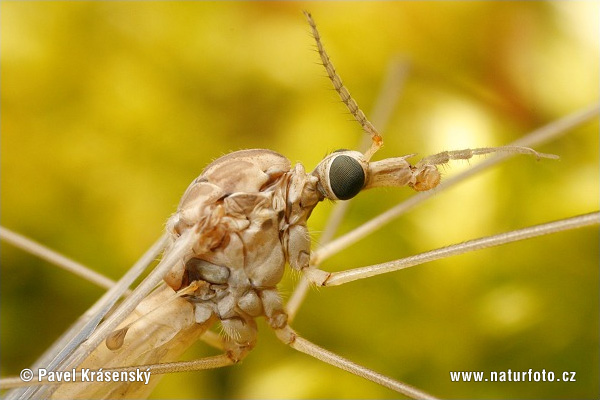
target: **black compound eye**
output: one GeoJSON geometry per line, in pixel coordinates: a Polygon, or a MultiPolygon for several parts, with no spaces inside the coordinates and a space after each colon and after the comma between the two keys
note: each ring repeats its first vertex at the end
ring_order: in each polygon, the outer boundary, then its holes
{"type": "Polygon", "coordinates": [[[361,190],[365,183],[365,174],[360,164],[356,159],[346,155],[339,155],[332,162],[329,171],[329,175],[330,187],[337,198],[341,200],[347,200],[357,195],[361,190]]]}

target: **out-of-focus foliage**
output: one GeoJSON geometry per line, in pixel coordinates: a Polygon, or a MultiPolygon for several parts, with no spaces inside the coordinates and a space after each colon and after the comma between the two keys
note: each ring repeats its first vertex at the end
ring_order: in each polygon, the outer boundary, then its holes
{"type": "MultiPolygon", "coordinates": [[[[158,235],[188,184],[213,159],[234,149],[268,147],[312,168],[327,151],[355,147],[362,134],[333,93],[320,65],[301,9],[311,11],[321,31],[326,48],[352,94],[367,113],[374,104],[389,61],[401,58],[409,68],[400,98],[384,134],[386,144],[379,157],[505,144],[532,130],[598,101],[599,5],[592,2],[1,2],[1,224],[35,239],[117,280],[158,235]]],[[[337,288],[312,291],[294,326],[307,338],[364,365],[445,398],[598,398],[598,229],[585,229],[462,256],[337,288]],[[576,371],[577,383],[450,383],[449,371],[527,371],[576,371]]],[[[598,207],[598,120],[538,149],[562,156],[559,162],[518,157],[476,179],[441,194],[324,265],[328,269],[342,269],[394,259],[448,244],[591,211],[598,207]]],[[[226,369],[168,376],[154,393],[155,397],[392,398],[397,394],[288,349],[262,324],[259,345],[241,365],[226,369]]],[[[1,293],[1,347],[3,376],[14,375],[27,366],[101,294],[101,290],[3,243],[1,293]]],[[[409,189],[371,191],[358,197],[341,229],[346,231],[411,195],[409,189]]],[[[332,205],[325,203],[315,212],[310,224],[316,241],[332,205]]],[[[186,357],[211,354],[206,345],[198,344],[186,357]]],[[[443,171],[450,176],[469,165],[456,162],[443,171]]],[[[290,273],[281,286],[287,296],[295,280],[290,273]]]]}

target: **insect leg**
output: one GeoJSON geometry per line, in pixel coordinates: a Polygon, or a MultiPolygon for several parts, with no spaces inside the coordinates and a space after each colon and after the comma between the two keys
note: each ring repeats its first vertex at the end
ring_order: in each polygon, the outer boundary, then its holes
{"type": "Polygon", "coordinates": [[[99,273],[40,244],[24,236],[10,230],[4,227],[0,226],[0,239],[31,254],[35,255],[72,273],[81,277],[86,280],[108,290],[115,285],[114,281],[99,273]]]}
{"type": "Polygon", "coordinates": [[[379,384],[414,399],[434,399],[436,398],[407,384],[397,381],[353,362],[323,348],[301,337],[287,324],[284,328],[274,330],[280,340],[296,350],[311,356],[319,360],[379,384]]]}
{"type": "Polygon", "coordinates": [[[533,226],[500,234],[467,241],[390,262],[342,271],[329,273],[315,268],[305,270],[305,276],[313,283],[318,286],[335,286],[353,281],[418,265],[431,261],[476,250],[482,249],[553,233],[600,224],[600,212],[591,213],[533,226]]]}

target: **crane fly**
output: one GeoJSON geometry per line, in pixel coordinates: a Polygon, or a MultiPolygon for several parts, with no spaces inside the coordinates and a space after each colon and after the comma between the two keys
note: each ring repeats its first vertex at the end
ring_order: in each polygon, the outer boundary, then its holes
{"type": "MultiPolygon", "coordinates": [[[[167,239],[159,241],[159,248],[166,246],[161,263],[89,337],[79,337],[68,345],[71,354],[53,354],[50,369],[79,368],[130,371],[129,367],[149,371],[153,374],[228,366],[244,359],[256,343],[257,328],[255,318],[264,317],[279,339],[299,351],[414,398],[432,397],[425,392],[356,364],[302,338],[290,325],[306,286],[303,282],[286,308],[277,290],[286,263],[304,277],[304,281],[317,286],[333,286],[404,268],[441,257],[567,229],[599,223],[597,213],[454,246],[398,261],[340,272],[327,272],[317,267],[332,249],[311,252],[311,244],[306,222],[315,206],[324,200],[348,200],[369,188],[408,186],[419,192],[427,193],[439,185],[441,177],[437,167],[453,160],[467,160],[475,156],[493,153],[504,155],[528,154],[540,159],[558,157],[536,151],[519,142],[506,146],[447,151],[429,156],[411,165],[413,155],[377,160],[372,159],[383,144],[382,137],[358,106],[342,83],[323,47],[315,24],[310,15],[306,13],[322,62],[335,89],[350,112],[372,140],[366,151],[338,150],[328,155],[308,174],[300,163],[293,166],[287,158],[273,151],[257,149],[234,152],[212,162],[186,191],[175,214],[167,221],[167,239]],[[186,363],[175,362],[186,348],[202,338],[224,352],[220,355],[186,363]],[[216,338],[208,329],[218,321],[225,335],[216,338]]],[[[114,383],[110,388],[97,384],[50,385],[13,392],[9,398],[23,395],[67,397],[138,397],[148,395],[153,384],[114,383]]],[[[101,306],[105,314],[119,295],[101,306]]],[[[120,286],[121,295],[128,285],[120,286]]]]}

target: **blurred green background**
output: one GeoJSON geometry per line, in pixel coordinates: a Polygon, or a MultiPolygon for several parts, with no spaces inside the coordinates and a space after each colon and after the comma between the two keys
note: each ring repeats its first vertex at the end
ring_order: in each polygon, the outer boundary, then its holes
{"type": "MultiPolygon", "coordinates": [[[[311,10],[332,59],[348,88],[368,115],[374,104],[389,62],[400,57],[410,68],[385,136],[385,146],[376,158],[418,153],[423,156],[445,150],[506,144],[534,129],[599,101],[599,2],[11,2],[1,2],[1,223],[117,280],[159,235],[185,188],[213,158],[242,148],[270,148],[312,169],[326,152],[341,148],[354,148],[363,135],[330,88],[301,10],[311,10]]],[[[453,258],[336,288],[312,290],[293,326],[307,338],[354,361],[444,398],[599,398],[598,229],[591,227],[453,258]],[[576,371],[577,383],[451,383],[448,371],[529,370],[576,371]]],[[[598,208],[598,119],[537,150],[560,155],[561,161],[538,161],[520,156],[434,198],[323,265],[329,270],[362,266],[403,257],[452,243],[592,211],[598,208]]],[[[259,345],[241,365],[221,370],[167,376],[154,393],[155,398],[396,398],[398,394],[316,361],[281,344],[261,320],[259,345]]],[[[4,243],[1,248],[1,376],[15,375],[34,361],[103,291],[4,243]]],[[[413,194],[407,189],[364,192],[353,204],[341,230],[347,231],[413,194]]],[[[315,244],[333,205],[324,203],[314,213],[310,223],[315,244]]],[[[186,355],[186,359],[214,353],[200,342],[186,355]]],[[[448,177],[476,162],[456,162],[442,170],[448,177]]],[[[289,273],[282,284],[283,295],[289,296],[296,278],[289,273]]]]}

